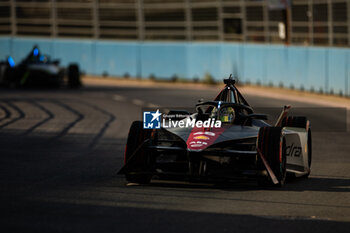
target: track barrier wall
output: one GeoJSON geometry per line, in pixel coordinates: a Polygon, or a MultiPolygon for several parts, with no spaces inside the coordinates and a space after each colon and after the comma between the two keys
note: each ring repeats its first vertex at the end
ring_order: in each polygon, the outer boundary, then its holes
{"type": "Polygon", "coordinates": [[[186,79],[201,78],[208,73],[218,81],[232,73],[238,76],[241,82],[256,84],[269,85],[339,94],[350,96],[350,48],[318,47],[304,47],[277,45],[233,43],[201,43],[181,42],[177,43],[167,42],[133,42],[94,40],[60,39],[38,38],[0,37],[0,59],[3,60],[10,55],[19,63],[35,45],[38,45],[42,53],[48,55],[53,59],[59,59],[64,66],[73,62],[78,63],[82,71],[88,74],[97,75],[107,74],[111,76],[127,76],[147,78],[151,76],[166,79],[176,77],[186,79]]]}

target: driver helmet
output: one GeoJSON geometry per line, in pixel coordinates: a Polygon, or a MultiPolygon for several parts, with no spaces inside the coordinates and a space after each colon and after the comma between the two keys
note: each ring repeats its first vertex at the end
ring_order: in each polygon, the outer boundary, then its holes
{"type": "Polygon", "coordinates": [[[220,121],[224,123],[229,123],[233,122],[235,116],[235,112],[233,107],[225,107],[227,108],[222,108],[220,112],[220,121]]]}

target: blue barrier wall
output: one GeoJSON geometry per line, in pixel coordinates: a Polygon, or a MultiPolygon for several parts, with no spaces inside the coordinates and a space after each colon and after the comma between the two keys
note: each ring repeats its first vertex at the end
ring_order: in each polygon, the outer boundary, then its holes
{"type": "Polygon", "coordinates": [[[0,59],[10,55],[18,62],[30,51],[34,44],[38,45],[43,54],[47,54],[54,59],[60,59],[63,66],[76,61],[83,71],[89,74],[99,75],[106,73],[112,76],[139,76],[145,78],[152,76],[160,78],[168,78],[176,76],[183,78],[201,78],[207,73],[211,74],[214,78],[219,79],[226,77],[231,73],[237,74],[241,81],[260,84],[290,87],[300,89],[339,93],[350,96],[350,48],[342,48],[304,47],[276,45],[264,45],[233,43],[193,43],[185,42],[181,43],[159,42],[131,42],[92,40],[22,38],[0,37],[0,59]]]}

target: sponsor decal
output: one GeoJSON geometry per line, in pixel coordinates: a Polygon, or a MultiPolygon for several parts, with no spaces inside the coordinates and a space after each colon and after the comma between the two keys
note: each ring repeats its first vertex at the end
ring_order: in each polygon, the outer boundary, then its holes
{"type": "Polygon", "coordinates": [[[291,145],[286,147],[286,156],[296,157],[300,157],[302,150],[302,148],[300,147],[294,146],[294,144],[291,145]]]}
{"type": "Polygon", "coordinates": [[[202,147],[202,144],[192,144],[191,147],[202,147]]]}
{"type": "Polygon", "coordinates": [[[173,128],[177,127],[182,128],[193,128],[195,127],[200,128],[204,127],[205,128],[220,128],[222,123],[218,120],[216,120],[213,118],[211,118],[205,121],[196,121],[196,119],[186,118],[186,119],[178,121],[174,121],[170,119],[163,119],[162,123],[162,127],[165,128],[173,128]]]}
{"type": "MultiPolygon", "coordinates": [[[[156,111],[149,111],[143,112],[143,125],[144,129],[159,129],[160,127],[167,128],[177,128],[175,127],[184,128],[220,128],[222,124],[223,123],[219,120],[215,120],[214,118],[209,118],[208,120],[202,121],[194,119],[190,117],[187,117],[182,120],[173,120],[166,115],[167,117],[163,117],[162,121],[161,119],[162,113],[160,113],[158,108],[158,110],[156,111]]],[[[215,136],[215,134],[208,132],[209,133],[207,135],[211,136],[215,136]]]]}
{"type": "Polygon", "coordinates": [[[192,135],[203,135],[204,134],[210,136],[215,136],[215,133],[214,132],[210,132],[204,131],[206,132],[199,131],[201,132],[197,132],[192,135]]]}
{"type": "Polygon", "coordinates": [[[146,129],[159,129],[161,126],[160,118],[161,114],[158,109],[157,111],[153,112],[143,112],[143,128],[146,129]]]}
{"type": "Polygon", "coordinates": [[[193,144],[197,144],[208,145],[208,143],[203,141],[192,141],[188,144],[192,145],[193,144]]]}
{"type": "Polygon", "coordinates": [[[195,136],[194,139],[208,140],[209,140],[209,137],[202,135],[198,136],[195,136]]]}
{"type": "Polygon", "coordinates": [[[224,126],[220,128],[212,128],[208,129],[204,128],[193,128],[187,140],[187,145],[188,149],[196,151],[202,150],[213,144],[216,140],[227,128],[228,127],[224,126]]]}

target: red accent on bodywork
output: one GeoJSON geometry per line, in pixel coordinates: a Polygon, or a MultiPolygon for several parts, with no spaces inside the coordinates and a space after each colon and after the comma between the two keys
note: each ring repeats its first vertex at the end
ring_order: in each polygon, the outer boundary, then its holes
{"type": "Polygon", "coordinates": [[[196,128],[193,128],[187,140],[187,148],[191,150],[202,150],[213,144],[216,140],[226,129],[226,127],[214,128],[206,128],[202,127],[200,128],[194,127],[196,128]],[[200,136],[202,135],[207,137],[207,139],[195,139],[195,137],[200,136]]]}
{"type": "Polygon", "coordinates": [[[127,145],[125,146],[124,157],[124,163],[125,165],[127,161],[126,160],[127,145]]]}

